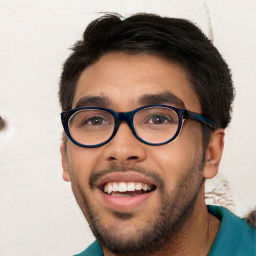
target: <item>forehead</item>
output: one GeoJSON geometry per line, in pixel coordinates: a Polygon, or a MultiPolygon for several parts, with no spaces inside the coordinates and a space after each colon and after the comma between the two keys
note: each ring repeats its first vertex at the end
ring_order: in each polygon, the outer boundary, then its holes
{"type": "Polygon", "coordinates": [[[85,69],[82,73],[78,81],[72,108],[80,107],[88,101],[91,105],[97,105],[97,101],[91,99],[103,99],[102,104],[117,111],[128,111],[143,104],[172,104],[180,107],[184,107],[192,111],[201,112],[200,104],[198,99],[183,67],[173,62],[168,61],[163,58],[147,54],[130,55],[122,53],[111,53],[103,55],[100,60],[85,69]]]}

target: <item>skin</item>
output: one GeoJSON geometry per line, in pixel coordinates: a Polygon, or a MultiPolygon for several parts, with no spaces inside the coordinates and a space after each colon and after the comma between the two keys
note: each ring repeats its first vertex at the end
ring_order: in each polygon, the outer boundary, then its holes
{"type": "MultiPolygon", "coordinates": [[[[134,241],[139,237],[141,229],[150,229],[159,217],[159,212],[163,204],[163,198],[168,198],[168,205],[173,206],[170,222],[174,221],[176,215],[180,215],[179,207],[184,208],[195,196],[194,204],[187,209],[188,213],[177,226],[171,236],[166,241],[162,241],[160,248],[153,250],[147,255],[207,255],[219,229],[220,223],[215,217],[208,213],[204,198],[204,183],[202,186],[202,178],[210,179],[217,174],[218,166],[222,156],[224,132],[221,128],[212,133],[209,145],[205,153],[206,161],[203,160],[202,143],[202,129],[200,123],[190,120],[186,120],[179,136],[174,142],[160,146],[150,146],[139,141],[134,137],[126,122],[121,124],[115,137],[106,145],[96,148],[83,148],[75,145],[65,138],[61,148],[63,171],[63,177],[65,181],[71,181],[73,192],[80,207],[92,228],[91,214],[100,222],[102,231],[112,234],[119,242],[134,241]],[[157,185],[157,189],[145,200],[134,207],[114,207],[105,201],[96,185],[90,186],[89,181],[92,175],[99,173],[108,169],[108,174],[102,174],[96,183],[115,173],[127,174],[130,178],[136,175],[149,179],[157,185]],[[156,181],[149,175],[156,175],[163,183],[156,181]],[[137,173],[137,169],[142,170],[146,173],[137,173]]],[[[129,111],[142,106],[141,98],[146,94],[157,95],[169,92],[180,99],[188,110],[201,113],[201,106],[183,68],[178,65],[158,57],[145,54],[135,55],[129,55],[122,53],[110,53],[103,56],[99,61],[85,69],[79,78],[72,108],[80,106],[84,97],[103,97],[108,99],[107,107],[118,112],[129,111]]],[[[116,255],[108,248],[102,243],[104,255],[116,255]]],[[[159,104],[167,104],[179,107],[178,102],[159,102],[159,104]]]]}

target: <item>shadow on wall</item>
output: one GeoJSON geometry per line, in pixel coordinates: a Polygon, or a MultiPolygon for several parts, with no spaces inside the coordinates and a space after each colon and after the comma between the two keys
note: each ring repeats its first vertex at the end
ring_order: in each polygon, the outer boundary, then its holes
{"type": "Polygon", "coordinates": [[[228,184],[228,181],[224,179],[215,179],[211,180],[206,180],[205,193],[205,197],[207,205],[208,204],[223,206],[227,208],[232,211],[234,207],[233,197],[228,184]]]}
{"type": "Polygon", "coordinates": [[[2,131],[6,126],[6,122],[0,115],[0,131],[2,131]]]}
{"type": "MultiPolygon", "coordinates": [[[[233,199],[232,194],[229,188],[228,181],[224,179],[217,179],[213,180],[206,180],[205,197],[206,203],[214,205],[223,206],[227,208],[232,211],[234,206],[234,202],[233,199]]],[[[249,212],[247,216],[245,216],[246,221],[252,226],[256,227],[256,207],[255,209],[249,212]]]]}
{"type": "Polygon", "coordinates": [[[250,225],[256,227],[256,206],[255,209],[250,212],[249,212],[248,216],[245,217],[247,218],[245,218],[250,225]]]}

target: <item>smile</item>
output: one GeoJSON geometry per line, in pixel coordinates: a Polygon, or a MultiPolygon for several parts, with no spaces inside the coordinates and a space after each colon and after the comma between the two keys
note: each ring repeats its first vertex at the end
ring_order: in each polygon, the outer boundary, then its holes
{"type": "Polygon", "coordinates": [[[149,193],[155,190],[157,188],[153,185],[140,182],[109,182],[101,186],[102,193],[103,192],[108,195],[120,197],[131,197],[141,195],[145,193],[149,193]]]}
{"type": "Polygon", "coordinates": [[[156,181],[149,177],[144,175],[137,172],[128,171],[126,172],[113,172],[108,174],[101,178],[94,184],[98,192],[98,199],[101,203],[101,206],[112,211],[126,212],[135,211],[144,206],[150,200],[156,200],[156,195],[157,185],[156,181]]]}

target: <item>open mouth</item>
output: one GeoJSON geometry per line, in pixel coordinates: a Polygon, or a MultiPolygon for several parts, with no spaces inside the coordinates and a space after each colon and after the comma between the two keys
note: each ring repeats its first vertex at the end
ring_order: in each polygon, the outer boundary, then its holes
{"type": "Polygon", "coordinates": [[[147,193],[153,192],[156,188],[156,186],[155,185],[147,184],[140,182],[108,182],[100,187],[101,191],[106,194],[109,195],[119,197],[132,197],[140,195],[147,193]]]}

